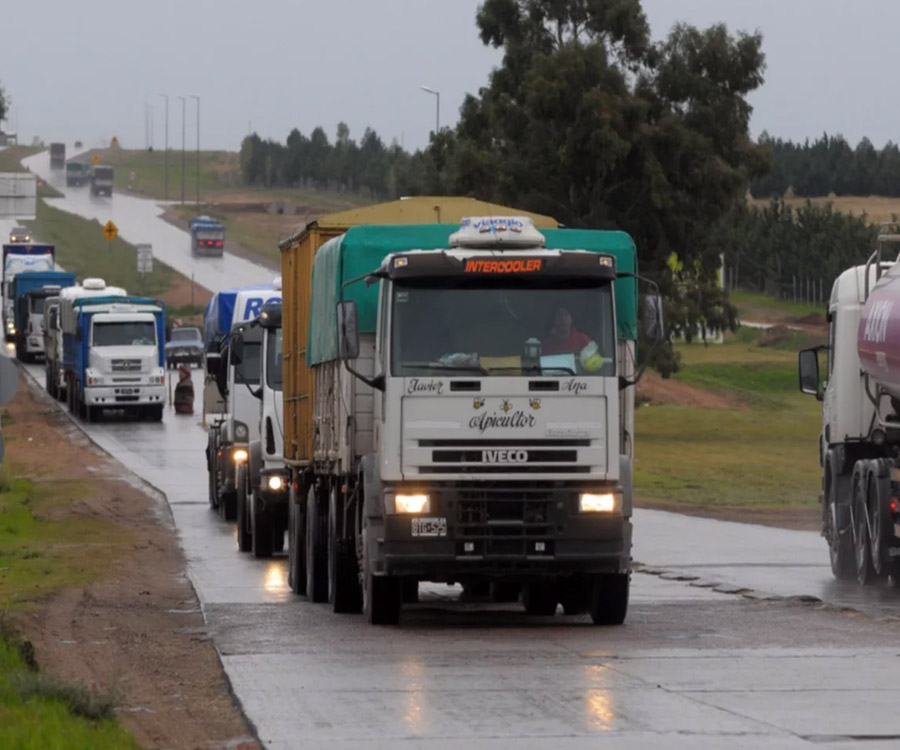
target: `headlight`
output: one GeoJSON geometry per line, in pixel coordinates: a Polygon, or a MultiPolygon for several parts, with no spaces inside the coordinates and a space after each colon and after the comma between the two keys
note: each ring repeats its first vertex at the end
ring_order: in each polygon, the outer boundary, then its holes
{"type": "Polygon", "coordinates": [[[86,374],[86,382],[88,386],[99,385],[103,383],[103,377],[89,370],[86,374]]]}
{"type": "Polygon", "coordinates": [[[398,494],[394,496],[395,506],[395,512],[411,514],[430,512],[430,497],[426,494],[398,494]]]}
{"type": "Polygon", "coordinates": [[[243,441],[247,440],[249,433],[246,423],[236,421],[234,424],[234,433],[237,440],[243,441]]]}
{"type": "Polygon", "coordinates": [[[244,449],[235,449],[232,453],[232,458],[235,463],[242,463],[247,461],[248,457],[248,451],[244,449]]]}
{"type": "Polygon", "coordinates": [[[613,493],[581,493],[579,501],[579,511],[589,513],[614,513],[618,508],[619,504],[617,495],[613,493]]]}
{"type": "Polygon", "coordinates": [[[284,486],[284,482],[283,478],[279,475],[273,475],[268,478],[268,488],[272,491],[281,491],[284,486]]]}

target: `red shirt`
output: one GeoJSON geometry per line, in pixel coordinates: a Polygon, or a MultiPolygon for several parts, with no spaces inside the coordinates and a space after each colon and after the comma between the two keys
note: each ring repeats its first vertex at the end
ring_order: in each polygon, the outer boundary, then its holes
{"type": "Polygon", "coordinates": [[[568,338],[563,340],[552,334],[545,337],[542,341],[542,355],[549,355],[580,352],[586,345],[590,343],[590,338],[585,334],[573,328],[568,338]]]}

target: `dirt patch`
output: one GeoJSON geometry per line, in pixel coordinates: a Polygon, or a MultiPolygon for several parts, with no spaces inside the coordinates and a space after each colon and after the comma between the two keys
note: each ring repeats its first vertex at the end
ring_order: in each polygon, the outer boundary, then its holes
{"type": "Polygon", "coordinates": [[[794,509],[723,507],[693,506],[674,503],[660,502],[637,497],[634,504],[640,508],[659,510],[691,516],[725,521],[745,523],[795,530],[821,531],[821,511],[817,509],[798,510],[794,509]]]}
{"type": "Polygon", "coordinates": [[[664,379],[657,373],[647,370],[638,384],[636,392],[636,404],[640,405],[649,404],[666,404],[680,406],[691,406],[703,408],[734,409],[747,409],[746,405],[735,396],[727,393],[718,393],[687,384],[672,378],[664,379]]]}
{"type": "Polygon", "coordinates": [[[38,603],[34,610],[14,618],[24,637],[33,643],[41,670],[116,697],[119,717],[144,748],[258,748],[247,723],[233,699],[216,652],[209,639],[195,593],[185,575],[185,563],[165,500],[136,489],[125,469],[94,446],[36,386],[20,383],[18,395],[7,407],[13,419],[3,432],[7,442],[6,460],[15,464],[20,474],[38,483],[78,483],[92,490],[58,511],[67,517],[105,519],[127,529],[136,541],[131,554],[120,560],[106,580],[61,592],[38,603]]]}

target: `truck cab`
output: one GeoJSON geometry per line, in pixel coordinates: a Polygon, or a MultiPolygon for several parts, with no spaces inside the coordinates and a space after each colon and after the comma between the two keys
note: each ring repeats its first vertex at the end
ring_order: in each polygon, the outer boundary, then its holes
{"type": "Polygon", "coordinates": [[[191,237],[191,246],[192,254],[204,256],[222,257],[224,252],[225,228],[221,222],[209,216],[201,216],[193,219],[188,223],[191,237]]]}
{"type": "Polygon", "coordinates": [[[238,529],[238,546],[241,551],[250,551],[258,558],[269,557],[274,551],[282,551],[288,516],[288,479],[283,454],[283,343],[281,323],[281,302],[266,304],[262,309],[259,318],[232,336],[232,357],[241,362],[245,360],[247,342],[261,342],[258,360],[260,371],[259,383],[252,393],[258,401],[256,415],[257,421],[249,445],[249,460],[238,467],[236,520],[238,529]]]}
{"type": "Polygon", "coordinates": [[[221,410],[208,424],[207,463],[210,505],[227,521],[235,521],[237,510],[237,468],[249,459],[251,442],[259,439],[259,403],[254,391],[260,386],[262,335],[258,325],[250,325],[258,316],[264,304],[281,301],[280,279],[276,279],[270,287],[233,290],[231,294],[221,293],[210,304],[206,315],[207,349],[206,359],[207,379],[204,396],[204,409],[216,403],[221,404],[221,410]],[[218,332],[223,320],[234,321],[225,337],[219,337],[218,332]],[[241,342],[240,355],[232,345],[235,334],[241,342]]]}
{"type": "Polygon", "coordinates": [[[4,333],[7,341],[14,341],[17,334],[15,319],[15,297],[14,280],[19,273],[32,272],[52,272],[55,267],[55,246],[51,245],[21,244],[5,244],[3,248],[3,270],[2,285],[3,307],[2,311],[4,333]]]}
{"type": "Polygon", "coordinates": [[[89,174],[89,165],[83,162],[73,160],[67,162],[65,167],[66,179],[66,183],[67,187],[79,187],[84,185],[88,182],[89,174]]]}
{"type": "Polygon", "coordinates": [[[112,197],[114,182],[114,167],[100,164],[91,166],[89,175],[90,191],[92,196],[104,196],[112,197]]]}

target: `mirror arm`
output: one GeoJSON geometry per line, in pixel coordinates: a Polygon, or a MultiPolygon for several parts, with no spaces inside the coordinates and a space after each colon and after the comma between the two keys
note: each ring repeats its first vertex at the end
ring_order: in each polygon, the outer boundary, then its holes
{"type": "Polygon", "coordinates": [[[349,360],[344,360],[343,363],[346,370],[352,375],[375,390],[384,391],[385,389],[385,377],[383,374],[370,378],[360,373],[349,365],[349,360]]]}

